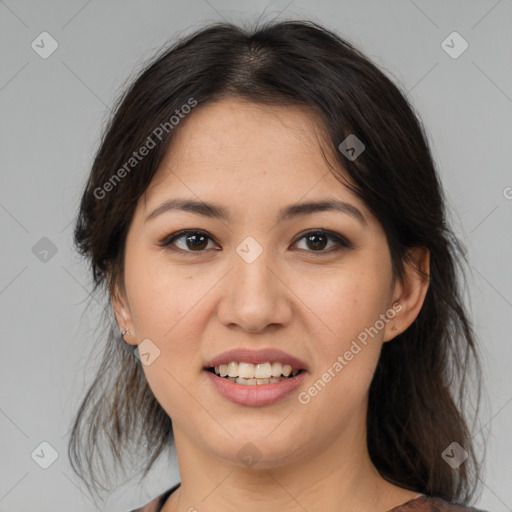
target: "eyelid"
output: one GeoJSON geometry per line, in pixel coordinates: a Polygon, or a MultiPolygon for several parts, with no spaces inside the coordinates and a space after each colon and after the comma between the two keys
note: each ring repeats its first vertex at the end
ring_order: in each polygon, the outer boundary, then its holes
{"type": "MultiPolygon", "coordinates": [[[[311,234],[321,234],[332,240],[337,244],[337,248],[331,248],[327,250],[311,251],[313,250],[306,250],[304,251],[316,255],[329,254],[335,252],[344,248],[347,249],[353,248],[353,244],[344,236],[339,233],[323,228],[312,228],[302,232],[297,236],[292,245],[294,245],[311,234]]],[[[194,251],[177,248],[170,248],[175,241],[189,234],[199,234],[203,235],[207,238],[216,243],[215,238],[206,231],[198,228],[187,228],[167,235],[158,242],[158,245],[173,251],[189,254],[199,253],[200,254],[206,252],[206,250],[194,251]]]]}

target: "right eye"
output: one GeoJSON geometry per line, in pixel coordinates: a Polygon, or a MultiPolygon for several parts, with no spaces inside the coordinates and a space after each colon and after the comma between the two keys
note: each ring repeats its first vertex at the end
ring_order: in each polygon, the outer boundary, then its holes
{"type": "Polygon", "coordinates": [[[208,240],[214,241],[211,236],[207,233],[205,231],[188,229],[189,230],[184,230],[168,235],[162,239],[159,243],[160,246],[165,247],[171,251],[191,253],[194,252],[204,252],[208,245],[208,240]],[[175,241],[183,240],[183,246],[176,249],[175,241]]]}

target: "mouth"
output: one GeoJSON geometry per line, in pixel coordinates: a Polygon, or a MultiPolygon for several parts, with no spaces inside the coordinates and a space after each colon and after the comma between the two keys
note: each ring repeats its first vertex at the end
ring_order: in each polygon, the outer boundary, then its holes
{"type": "Polygon", "coordinates": [[[208,371],[221,378],[237,384],[252,386],[256,386],[277,383],[294,378],[305,370],[301,368],[297,368],[293,367],[289,364],[284,364],[278,361],[261,363],[255,364],[248,362],[230,361],[232,362],[204,368],[208,371]]]}
{"type": "Polygon", "coordinates": [[[225,399],[238,405],[253,407],[268,406],[280,402],[290,396],[298,387],[302,385],[307,374],[307,370],[277,363],[256,363],[233,362],[213,367],[205,367],[204,372],[214,389],[225,399]],[[254,377],[253,375],[251,366],[254,367],[254,377]],[[271,372],[269,377],[269,367],[271,372]]]}
{"type": "Polygon", "coordinates": [[[247,347],[230,349],[205,362],[203,371],[215,391],[225,399],[239,405],[254,407],[271,405],[280,402],[290,396],[297,388],[303,384],[310,369],[305,362],[297,357],[274,347],[261,348],[257,350],[247,347]]]}

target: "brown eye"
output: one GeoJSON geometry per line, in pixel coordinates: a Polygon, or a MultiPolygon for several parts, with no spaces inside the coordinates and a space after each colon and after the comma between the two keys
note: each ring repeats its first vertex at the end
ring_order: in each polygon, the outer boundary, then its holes
{"type": "Polygon", "coordinates": [[[165,238],[159,245],[166,247],[173,245],[176,241],[183,240],[181,248],[178,245],[178,250],[181,250],[185,252],[202,252],[207,248],[209,240],[213,239],[203,231],[193,230],[185,230],[171,235],[165,238]]]}
{"type": "Polygon", "coordinates": [[[312,249],[317,250],[321,250],[325,249],[325,248],[328,243],[329,237],[324,234],[313,233],[305,237],[307,243],[312,249]]]}
{"type": "MultiPolygon", "coordinates": [[[[183,230],[169,235],[162,240],[159,245],[170,249],[187,253],[199,252],[204,252],[208,247],[208,242],[214,240],[207,233],[201,230],[183,230]],[[181,242],[181,247],[176,243],[181,242]]],[[[331,253],[344,248],[351,248],[350,242],[339,234],[322,230],[315,230],[307,233],[296,241],[306,240],[306,251],[313,253],[331,253]],[[330,240],[334,245],[326,249],[330,240]]]]}
{"type": "Polygon", "coordinates": [[[305,235],[304,235],[298,240],[305,240],[308,252],[330,253],[341,249],[342,248],[348,248],[352,245],[343,237],[341,235],[323,230],[317,230],[315,231],[311,231],[305,235]],[[334,241],[334,250],[331,246],[328,250],[325,250],[329,240],[334,241]]]}

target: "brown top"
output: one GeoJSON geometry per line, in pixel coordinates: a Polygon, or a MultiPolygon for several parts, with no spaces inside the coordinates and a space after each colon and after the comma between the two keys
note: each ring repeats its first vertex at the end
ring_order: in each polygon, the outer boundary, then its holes
{"type": "MultiPolygon", "coordinates": [[[[392,509],[387,512],[489,512],[482,509],[478,509],[473,507],[448,502],[438,497],[430,497],[422,494],[421,496],[412,499],[392,509]]],[[[180,483],[174,486],[144,506],[129,512],[160,512],[168,497],[179,487],[180,483]]]]}

